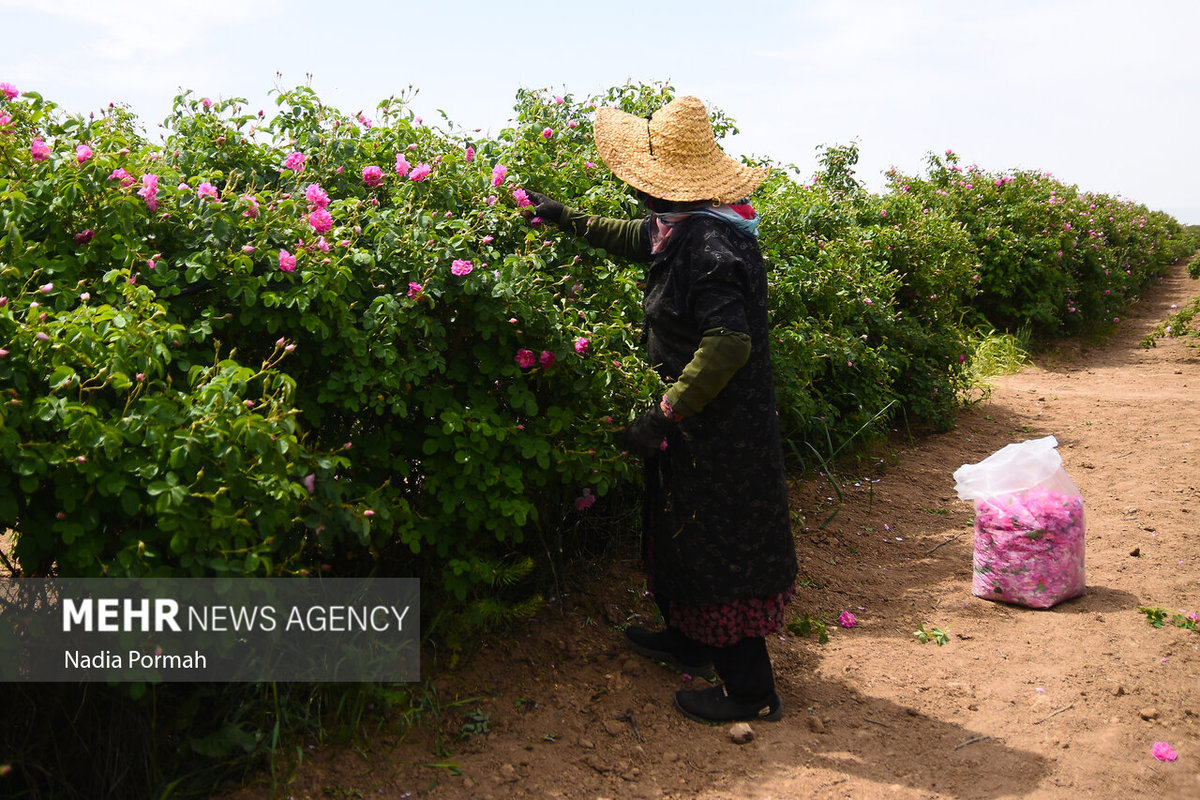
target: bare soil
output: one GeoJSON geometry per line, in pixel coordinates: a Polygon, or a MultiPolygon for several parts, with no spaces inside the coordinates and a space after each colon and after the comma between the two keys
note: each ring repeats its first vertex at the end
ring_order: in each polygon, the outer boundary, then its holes
{"type": "MultiPolygon", "coordinates": [[[[1141,300],[1104,343],[1065,345],[1019,373],[998,379],[991,396],[965,411],[951,433],[898,438],[855,477],[840,477],[841,502],[828,479],[794,486],[795,530],[802,582],[787,618],[817,617],[830,623],[828,643],[787,631],[769,642],[786,713],[782,722],[753,724],[753,741],[735,745],[726,727],[693,723],[673,709],[673,691],[698,683],[634,655],[622,646],[620,627],[652,615],[634,560],[615,562],[507,638],[487,642],[471,666],[438,674],[441,726],[398,736],[395,724],[368,734],[365,747],[311,747],[301,768],[275,795],[298,798],[495,798],[739,800],[747,798],[1200,798],[1200,632],[1150,625],[1139,605],[1200,612],[1200,346],[1196,339],[1162,340],[1154,350],[1138,346],[1152,327],[1200,292],[1180,267],[1141,300]],[[973,508],[954,493],[953,471],[1013,442],[1052,434],[1086,505],[1088,593],[1044,612],[1000,604],[971,595],[973,508]],[[1150,748],[1161,740],[1179,752],[1175,762],[1156,761],[1150,748]],[[944,630],[948,641],[920,643],[915,630],[944,630]],[[853,629],[835,624],[843,610],[857,616],[853,629]]],[[[228,800],[257,800],[273,793],[262,783],[227,794],[228,800]]]]}

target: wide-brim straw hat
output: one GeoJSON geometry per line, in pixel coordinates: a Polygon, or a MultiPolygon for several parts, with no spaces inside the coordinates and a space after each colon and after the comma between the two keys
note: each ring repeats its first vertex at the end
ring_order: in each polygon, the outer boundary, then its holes
{"type": "Polygon", "coordinates": [[[728,203],[747,198],[766,177],[769,169],[747,166],[725,154],[717,144],[706,108],[698,98],[687,96],[671,101],[647,118],[633,115],[615,108],[598,108],[594,123],[594,135],[601,158],[616,176],[633,187],[659,199],[675,201],[714,201],[728,203]]]}

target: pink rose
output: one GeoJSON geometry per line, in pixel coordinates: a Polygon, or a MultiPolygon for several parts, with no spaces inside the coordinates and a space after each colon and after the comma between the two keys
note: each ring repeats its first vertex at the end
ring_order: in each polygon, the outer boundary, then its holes
{"type": "Polygon", "coordinates": [[[422,284],[415,282],[409,282],[408,287],[408,297],[411,299],[415,299],[419,297],[423,290],[422,284]]]}
{"type": "Polygon", "coordinates": [[[109,176],[109,180],[118,180],[124,188],[133,184],[135,180],[124,168],[116,168],[109,176]]]}
{"type": "Polygon", "coordinates": [[[451,268],[452,274],[456,276],[465,276],[471,273],[474,268],[472,262],[468,260],[458,259],[453,262],[451,268]]]}
{"type": "Polygon", "coordinates": [[[42,139],[38,138],[33,140],[30,146],[30,152],[34,161],[43,161],[49,159],[51,151],[49,147],[42,139]]]}
{"type": "Polygon", "coordinates": [[[508,171],[507,167],[501,164],[498,164],[493,167],[491,183],[494,186],[500,186],[504,181],[508,171]]]}
{"type": "Polygon", "coordinates": [[[552,137],[554,133],[553,129],[549,127],[545,127],[541,134],[543,138],[548,139],[552,137]]]}
{"type": "Polygon", "coordinates": [[[527,349],[521,349],[517,351],[514,359],[520,368],[525,369],[531,368],[536,365],[537,359],[534,353],[527,349]]]}
{"type": "Polygon", "coordinates": [[[475,155],[475,149],[469,145],[465,150],[464,156],[467,163],[473,162],[475,155]]]}
{"type": "Polygon", "coordinates": [[[285,168],[292,171],[299,171],[303,169],[306,160],[306,156],[299,152],[292,152],[286,157],[284,164],[285,168]]]}
{"type": "Polygon", "coordinates": [[[433,168],[429,165],[424,163],[420,163],[413,168],[409,176],[410,180],[420,182],[424,180],[431,172],[433,168]]]}
{"type": "Polygon", "coordinates": [[[330,199],[328,195],[319,184],[310,184],[305,191],[305,196],[308,203],[315,208],[320,209],[326,208],[330,204],[330,199]]]}
{"type": "Polygon", "coordinates": [[[556,358],[553,352],[543,350],[539,358],[539,362],[543,369],[549,369],[555,362],[556,358]]]}
{"type": "Polygon", "coordinates": [[[286,250],[280,250],[279,257],[279,269],[288,273],[294,272],[296,265],[296,257],[286,250]]]}
{"type": "Polygon", "coordinates": [[[524,189],[518,188],[513,190],[512,195],[518,207],[526,207],[534,205],[529,199],[527,193],[524,189]]]}
{"type": "Polygon", "coordinates": [[[144,199],[147,205],[152,211],[157,209],[157,202],[156,197],[158,186],[158,177],[152,173],[147,173],[142,177],[143,188],[138,191],[138,195],[144,199]]]}
{"type": "Polygon", "coordinates": [[[201,183],[197,189],[197,195],[201,198],[207,198],[215,201],[218,200],[218,191],[214,185],[207,181],[201,183]]]}
{"type": "Polygon", "coordinates": [[[76,156],[77,162],[81,164],[91,159],[93,155],[92,149],[86,145],[80,145],[76,147],[76,156]]]}
{"type": "Polygon", "coordinates": [[[373,187],[379,185],[382,180],[383,173],[380,167],[373,165],[362,168],[362,178],[365,184],[373,187]]]}
{"type": "Polygon", "coordinates": [[[400,177],[405,177],[409,172],[411,168],[411,164],[407,160],[404,154],[397,154],[395,160],[395,173],[400,177]]]}
{"type": "Polygon", "coordinates": [[[324,208],[319,208],[308,214],[307,219],[312,228],[318,233],[324,233],[329,231],[332,227],[333,219],[329,211],[324,208]]]}
{"type": "Polygon", "coordinates": [[[590,347],[590,343],[589,339],[582,337],[576,339],[574,346],[575,352],[579,355],[585,355],[588,351],[590,347]]]}
{"type": "Polygon", "coordinates": [[[242,196],[241,199],[246,201],[249,205],[242,213],[243,216],[250,219],[256,219],[259,214],[259,204],[255,196],[247,194],[242,196]]]}
{"type": "Polygon", "coordinates": [[[3,92],[5,100],[12,101],[19,93],[15,86],[11,83],[5,82],[0,84],[0,91],[3,92]]]}
{"type": "Polygon", "coordinates": [[[838,621],[840,626],[846,628],[852,628],[858,623],[854,614],[848,611],[843,611],[839,617],[838,621]]]}

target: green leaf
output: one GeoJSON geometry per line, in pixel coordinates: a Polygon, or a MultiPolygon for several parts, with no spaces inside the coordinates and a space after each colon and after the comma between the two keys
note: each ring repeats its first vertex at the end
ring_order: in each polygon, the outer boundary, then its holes
{"type": "Polygon", "coordinates": [[[73,381],[76,376],[75,370],[68,366],[60,366],[54,370],[48,378],[48,382],[52,390],[56,390],[60,388],[69,381],[73,381]]]}
{"type": "Polygon", "coordinates": [[[6,524],[10,524],[16,520],[18,513],[16,498],[10,491],[0,492],[0,520],[6,524]]]}

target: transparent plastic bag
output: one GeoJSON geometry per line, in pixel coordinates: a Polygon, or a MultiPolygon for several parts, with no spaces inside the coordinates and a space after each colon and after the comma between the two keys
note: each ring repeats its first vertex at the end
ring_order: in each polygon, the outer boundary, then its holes
{"type": "Polygon", "coordinates": [[[972,594],[987,599],[1044,609],[1085,593],[1085,542],[1086,528],[1082,496],[1063,467],[1054,436],[1008,445],[977,464],[964,465],[954,473],[959,499],[975,501],[975,514],[972,594]]]}

